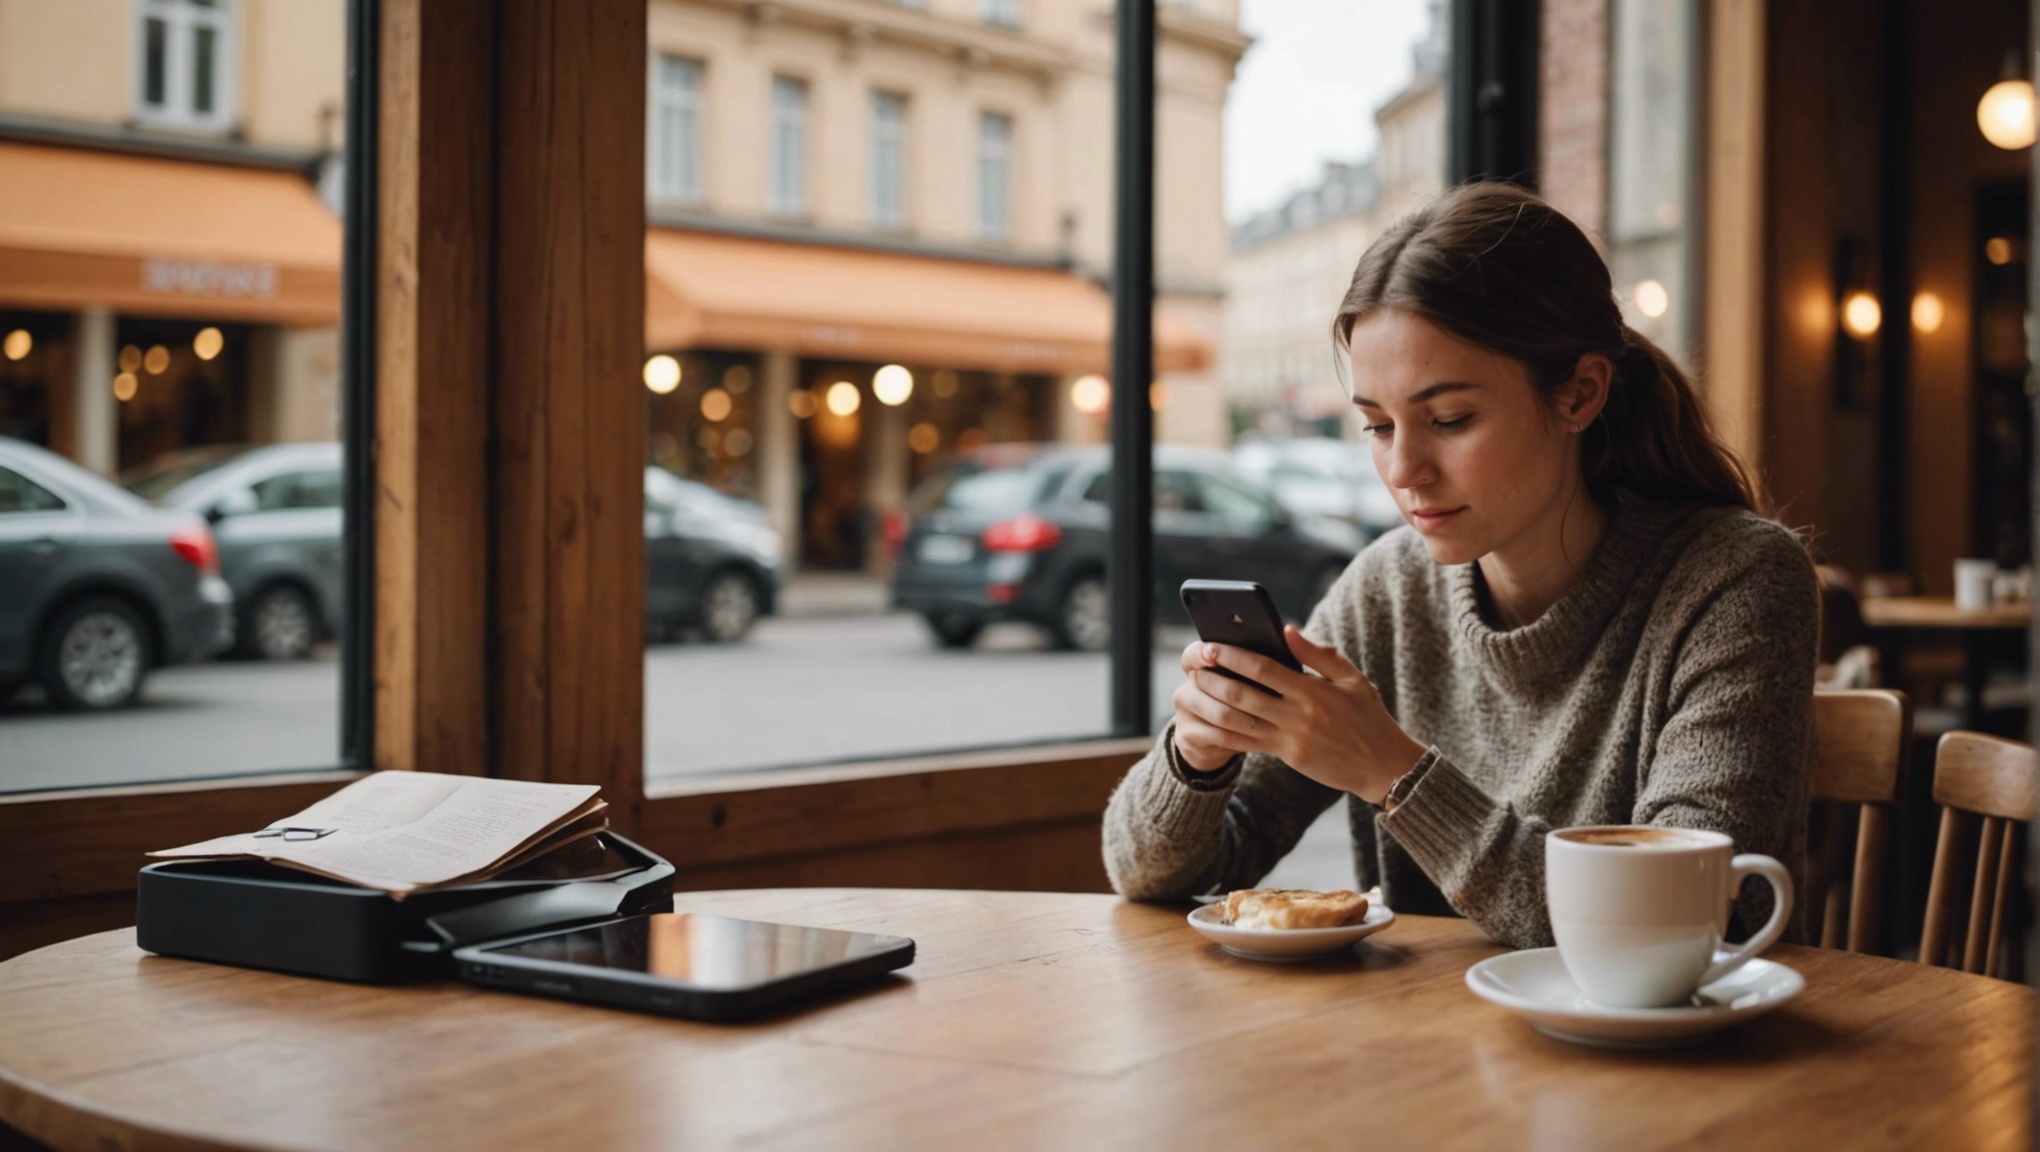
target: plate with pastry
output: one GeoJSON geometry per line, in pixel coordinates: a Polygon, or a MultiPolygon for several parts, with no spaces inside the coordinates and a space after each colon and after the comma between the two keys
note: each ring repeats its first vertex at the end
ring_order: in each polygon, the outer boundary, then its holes
{"type": "Polygon", "coordinates": [[[1349,891],[1324,891],[1293,889],[1247,889],[1230,892],[1224,899],[1198,908],[1188,915],[1189,925],[1231,955],[1252,960],[1299,961],[1318,959],[1348,951],[1355,942],[1394,923],[1394,913],[1381,902],[1377,892],[1365,895],[1349,891]]]}

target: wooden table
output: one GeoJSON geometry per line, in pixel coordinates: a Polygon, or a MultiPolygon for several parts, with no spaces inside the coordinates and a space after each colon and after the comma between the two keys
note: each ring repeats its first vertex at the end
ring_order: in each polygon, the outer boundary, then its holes
{"type": "Polygon", "coordinates": [[[1463,986],[1468,966],[1500,951],[1464,921],[1406,916],[1346,960],[1282,966],[1230,958],[1190,931],[1181,908],[1135,905],[1102,895],[866,890],[781,890],[681,895],[681,907],[914,936],[920,959],[889,987],[764,1024],[713,1026],[483,991],[457,984],[386,988],[345,985],[147,956],[124,930],[68,941],[0,964],[0,1119],[61,1148],[244,1147],[308,1149],[785,1148],[1473,1148],[2026,1148],[2029,1125],[2033,991],[2008,983],[1855,954],[1780,946],[1771,954],[1805,974],[1808,990],[1789,1006],[1690,1048],[1641,1054],[1581,1048],[1548,1039],[1463,986]]]}
{"type": "Polygon", "coordinates": [[[1904,649],[1924,635],[1943,634],[1959,641],[1964,649],[1964,705],[1958,724],[1963,729],[1980,730],[1984,723],[1983,691],[1988,680],[1992,642],[2001,633],[2024,631],[2031,627],[2033,611],[2030,600],[1975,609],[1957,608],[1951,597],[1902,596],[1863,598],[1861,608],[1865,625],[1878,634],[1878,645],[1886,676],[1895,679],[1901,675],[1904,649]]]}

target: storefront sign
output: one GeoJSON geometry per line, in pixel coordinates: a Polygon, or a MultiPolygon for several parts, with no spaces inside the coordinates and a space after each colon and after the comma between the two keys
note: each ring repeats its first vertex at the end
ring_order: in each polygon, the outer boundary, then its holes
{"type": "Polygon", "coordinates": [[[268,298],[276,296],[278,291],[278,270],[274,265],[225,263],[216,261],[149,258],[143,262],[142,281],[144,290],[153,293],[213,297],[248,298],[268,298]]]}

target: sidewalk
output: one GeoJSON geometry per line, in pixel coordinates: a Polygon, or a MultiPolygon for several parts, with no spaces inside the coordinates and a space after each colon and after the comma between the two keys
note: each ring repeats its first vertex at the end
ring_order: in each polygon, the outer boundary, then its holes
{"type": "Polygon", "coordinates": [[[804,571],[795,575],[782,586],[778,603],[778,614],[787,617],[826,617],[876,615],[890,611],[889,588],[884,581],[863,573],[835,571],[804,571]]]}

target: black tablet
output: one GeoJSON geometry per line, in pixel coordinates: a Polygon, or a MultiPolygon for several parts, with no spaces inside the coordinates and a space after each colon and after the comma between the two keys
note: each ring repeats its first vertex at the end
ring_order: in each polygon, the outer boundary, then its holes
{"type": "Polygon", "coordinates": [[[914,941],[901,937],[781,924],[694,913],[656,913],[465,947],[454,953],[462,978],[478,985],[609,1006],[708,1020],[742,1020],[803,1001],[862,986],[914,961],[914,941]]]}

